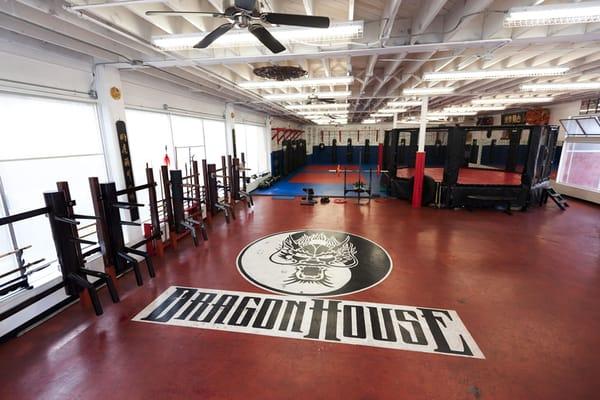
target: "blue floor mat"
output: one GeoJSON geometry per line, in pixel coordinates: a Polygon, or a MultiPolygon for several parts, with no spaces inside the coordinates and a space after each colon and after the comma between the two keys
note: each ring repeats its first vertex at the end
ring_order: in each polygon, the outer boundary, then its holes
{"type": "MultiPolygon", "coordinates": [[[[344,189],[343,184],[323,184],[301,183],[294,183],[289,181],[297,174],[303,171],[303,169],[300,170],[280,180],[269,188],[263,189],[257,189],[252,192],[253,195],[266,196],[302,196],[306,193],[301,189],[310,187],[314,189],[315,196],[344,197],[344,189]]],[[[379,185],[380,177],[373,173],[372,180],[372,193],[381,197],[387,197],[387,193],[381,190],[379,185]]],[[[364,183],[368,184],[368,174],[363,174],[364,183]]],[[[346,197],[357,197],[355,193],[348,193],[346,197]]],[[[352,187],[348,183],[346,187],[352,187]]],[[[364,197],[365,193],[360,196],[364,197]]]]}

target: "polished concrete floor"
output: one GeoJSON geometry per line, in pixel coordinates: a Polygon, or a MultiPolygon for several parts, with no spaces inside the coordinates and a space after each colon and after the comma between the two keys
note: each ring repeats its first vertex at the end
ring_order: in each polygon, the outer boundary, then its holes
{"type": "Polygon", "coordinates": [[[136,288],[132,273],[118,281],[122,302],[111,304],[105,291],[101,291],[106,314],[98,318],[78,303],[22,336],[0,346],[0,399],[354,399],[600,399],[600,207],[572,200],[568,211],[562,212],[552,205],[509,216],[501,212],[411,209],[408,203],[390,199],[373,201],[368,207],[349,203],[303,207],[298,200],[272,200],[265,196],[256,200],[256,208],[249,212],[240,207],[239,218],[228,226],[218,217],[209,228],[210,240],[197,249],[187,243],[176,253],[170,249],[163,260],[156,259],[157,277],[136,288]],[[131,319],[171,285],[265,293],[240,276],[235,266],[236,256],[245,245],[263,235],[300,228],[320,228],[347,231],[373,240],[389,251],[395,266],[387,279],[373,288],[337,299],[455,309],[485,355],[485,360],[315,341],[308,341],[135,322],[131,319]]]}

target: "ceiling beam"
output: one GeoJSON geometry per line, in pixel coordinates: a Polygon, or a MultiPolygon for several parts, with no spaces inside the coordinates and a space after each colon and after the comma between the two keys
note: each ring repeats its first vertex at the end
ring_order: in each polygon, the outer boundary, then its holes
{"type": "Polygon", "coordinates": [[[314,0],[303,0],[304,7],[305,9],[306,15],[314,15],[314,0]]]}
{"type": "MultiPolygon", "coordinates": [[[[420,3],[419,10],[416,17],[413,19],[411,29],[411,35],[418,35],[426,31],[437,16],[445,4],[446,4],[447,0],[425,0],[420,3]]],[[[412,44],[416,43],[417,38],[413,36],[411,39],[412,44]]]]}
{"type": "Polygon", "coordinates": [[[340,50],[319,51],[290,53],[270,54],[236,57],[227,56],[225,57],[209,57],[165,60],[149,61],[150,64],[157,66],[200,65],[235,64],[244,63],[279,62],[290,60],[294,60],[332,58],[343,58],[349,56],[355,57],[377,55],[379,56],[406,53],[410,54],[415,53],[435,51],[442,51],[467,48],[477,48],[484,49],[510,43],[510,39],[495,39],[491,40],[479,40],[459,42],[441,43],[434,43],[410,45],[370,48],[356,48],[340,50]]]}
{"type": "Polygon", "coordinates": [[[134,5],[139,4],[160,3],[164,1],[158,0],[117,0],[111,1],[94,3],[79,5],[69,5],[68,7],[73,10],[87,10],[92,9],[113,7],[122,6],[134,5]]]}

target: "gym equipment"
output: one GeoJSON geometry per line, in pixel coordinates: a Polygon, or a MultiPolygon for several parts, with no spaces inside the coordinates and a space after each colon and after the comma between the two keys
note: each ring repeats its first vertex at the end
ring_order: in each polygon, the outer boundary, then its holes
{"type": "Polygon", "coordinates": [[[205,159],[202,162],[206,185],[206,203],[209,214],[214,215],[222,211],[228,224],[231,218],[236,219],[234,208],[237,201],[243,201],[250,209],[254,204],[253,199],[250,193],[246,189],[246,185],[249,180],[245,175],[248,170],[245,166],[245,155],[241,153],[242,160],[228,156],[221,156],[221,168],[218,170],[214,164],[207,164],[205,159]]]}
{"type": "Polygon", "coordinates": [[[333,164],[337,164],[337,140],[333,138],[331,143],[332,143],[331,147],[332,151],[332,155],[331,160],[333,164]]]}
{"type": "MultiPolygon", "coordinates": [[[[520,208],[525,211],[530,205],[546,203],[548,196],[555,200],[550,191],[550,176],[559,127],[546,125],[498,125],[500,126],[430,127],[426,131],[443,134],[447,140],[444,156],[443,176],[437,182],[430,177],[425,179],[423,201],[433,198],[432,202],[438,207],[454,208],[459,207],[473,208],[490,207],[520,208]],[[484,168],[469,168],[473,173],[477,172],[483,181],[475,183],[459,182],[459,171],[469,165],[469,161],[479,157],[478,144],[476,138],[467,146],[467,134],[471,132],[494,132],[503,131],[509,140],[508,153],[504,169],[484,168]],[[526,148],[525,163],[519,177],[521,183],[485,183],[486,175],[503,172],[505,177],[516,171],[519,158],[519,145],[523,131],[528,131],[528,142],[526,148]]],[[[384,148],[384,166],[389,172],[382,175],[381,185],[389,190],[391,195],[400,198],[410,198],[413,182],[410,177],[398,177],[397,165],[394,161],[395,137],[400,132],[410,132],[412,147],[417,141],[418,129],[395,129],[387,132],[384,148]]],[[[409,158],[408,167],[415,167],[409,158]]]]}
{"type": "Polygon", "coordinates": [[[198,246],[198,240],[196,232],[197,226],[200,230],[202,238],[206,241],[208,237],[205,224],[203,219],[202,206],[205,201],[204,189],[200,184],[197,161],[192,161],[192,174],[184,177],[181,170],[170,170],[171,199],[173,208],[174,230],[176,234],[189,233],[192,238],[194,246],[198,246]],[[189,190],[193,188],[193,193],[189,190]]]}
{"type": "Polygon", "coordinates": [[[386,170],[384,171],[374,170],[370,168],[366,169],[362,169],[362,158],[359,154],[359,167],[357,170],[349,169],[344,169],[342,171],[339,167],[335,170],[330,170],[327,172],[336,173],[343,172],[344,176],[344,198],[346,198],[348,193],[357,193],[357,204],[368,204],[373,197],[380,197],[372,192],[372,179],[373,171],[379,172],[389,172],[386,170]],[[348,184],[347,173],[358,173],[358,181],[348,184]],[[362,174],[364,172],[368,172],[368,185],[363,181],[362,174]],[[361,199],[366,199],[368,203],[361,203],[361,199]]]}
{"type": "Polygon", "coordinates": [[[322,204],[326,204],[330,203],[330,198],[325,196],[323,197],[321,197],[320,202],[322,204]]]}
{"type": "MultiPolygon", "coordinates": [[[[247,184],[251,179],[246,177],[246,171],[250,171],[250,169],[246,167],[245,156],[244,152],[240,154],[240,159],[235,158],[230,162],[231,168],[230,174],[232,177],[232,182],[235,183],[233,192],[236,200],[241,200],[246,203],[248,208],[254,207],[253,199],[251,195],[247,190],[247,184]],[[240,188],[240,182],[242,183],[240,188]]],[[[231,161],[231,156],[229,156],[229,157],[231,161]]]]}
{"type": "Polygon", "coordinates": [[[348,164],[352,164],[353,160],[353,152],[352,139],[350,138],[347,139],[346,154],[346,161],[348,164]]]}
{"type": "Polygon", "coordinates": [[[217,169],[215,164],[207,164],[206,160],[202,161],[204,175],[207,189],[206,192],[207,207],[213,217],[219,212],[223,212],[225,217],[226,223],[230,223],[230,217],[236,220],[236,217],[232,206],[233,200],[230,195],[230,188],[228,185],[228,180],[226,162],[225,156],[221,156],[221,168],[217,169]],[[220,171],[221,175],[216,174],[220,171]],[[219,177],[222,181],[218,181],[219,177]]]}
{"type": "Polygon", "coordinates": [[[267,189],[271,187],[272,185],[280,180],[280,177],[278,176],[272,176],[262,181],[258,186],[261,189],[267,189]]]}
{"type": "MultiPolygon", "coordinates": [[[[0,226],[14,224],[24,220],[44,215],[47,216],[56,250],[57,259],[63,277],[62,282],[49,288],[0,314],[0,322],[64,287],[67,295],[74,298],[86,291],[93,306],[96,315],[100,315],[104,312],[96,290],[97,285],[106,284],[113,302],[120,302],[112,277],[106,273],[85,269],[85,259],[92,255],[101,251],[101,246],[93,247],[98,244],[79,237],[77,228],[81,220],[98,220],[97,216],[75,214],[73,210],[76,202],[70,198],[67,185],[63,182],[57,185],[63,190],[44,193],[45,207],[28,211],[18,214],[0,218],[0,226]],[[88,275],[99,279],[94,284],[88,281],[88,275]],[[82,244],[92,246],[91,250],[82,251],[82,244]]],[[[45,260],[41,259],[21,266],[19,261],[19,268],[3,274],[2,277],[19,274],[16,278],[0,284],[0,296],[19,289],[32,289],[28,278],[34,273],[40,271],[51,266],[52,262],[41,265],[45,260]]],[[[23,262],[23,252],[32,246],[26,246],[1,255],[2,258],[13,255],[23,262]]]]}
{"type": "MultiPolygon", "coordinates": [[[[152,169],[146,167],[147,184],[117,191],[115,182],[100,184],[96,177],[89,178],[90,186],[94,208],[103,222],[98,225],[98,235],[105,260],[107,270],[114,270],[115,275],[125,273],[130,267],[134,271],[137,285],[141,286],[143,282],[138,260],[131,255],[142,257],[145,261],[150,277],[154,279],[155,275],[153,264],[148,252],[138,249],[149,244],[158,249],[159,256],[163,254],[162,233],[160,229],[160,223],[156,193],[156,186],[152,169]],[[138,191],[148,190],[150,216],[152,228],[151,235],[129,246],[125,245],[123,226],[142,226],[139,222],[121,220],[121,210],[139,209],[145,205],[119,201],[119,196],[127,195],[138,191]]],[[[168,205],[165,200],[164,205],[168,209],[168,205]]]]}
{"type": "Polygon", "coordinates": [[[307,194],[303,197],[301,203],[299,204],[303,205],[314,206],[317,202],[314,198],[315,193],[313,188],[305,188],[301,189],[307,194]]]}
{"type": "MultiPolygon", "coordinates": [[[[306,140],[302,139],[298,139],[296,140],[284,140],[282,143],[282,175],[286,176],[296,171],[297,169],[306,164],[307,158],[306,140]]],[[[274,169],[274,175],[278,175],[277,171],[274,169]]],[[[298,131],[299,135],[303,131],[298,131]]]]}

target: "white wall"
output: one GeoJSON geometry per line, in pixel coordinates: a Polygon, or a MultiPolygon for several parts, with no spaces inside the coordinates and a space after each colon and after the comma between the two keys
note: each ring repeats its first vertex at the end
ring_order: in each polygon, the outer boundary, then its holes
{"type": "Polygon", "coordinates": [[[562,140],[565,135],[564,129],[560,123],[560,119],[567,119],[572,116],[576,116],[579,115],[581,101],[575,101],[573,102],[561,103],[552,105],[547,107],[550,111],[550,124],[560,126],[561,130],[560,139],[562,140]]]}
{"type": "MultiPolygon", "coordinates": [[[[51,50],[47,45],[25,40],[19,43],[3,39],[0,42],[0,79],[26,82],[34,84],[59,87],[76,91],[86,92],[90,89],[92,82],[92,58],[55,48],[51,50]]],[[[0,81],[0,86],[6,88],[17,87],[18,85],[11,83],[0,81]]],[[[49,92],[51,89],[43,89],[49,92]]]]}

